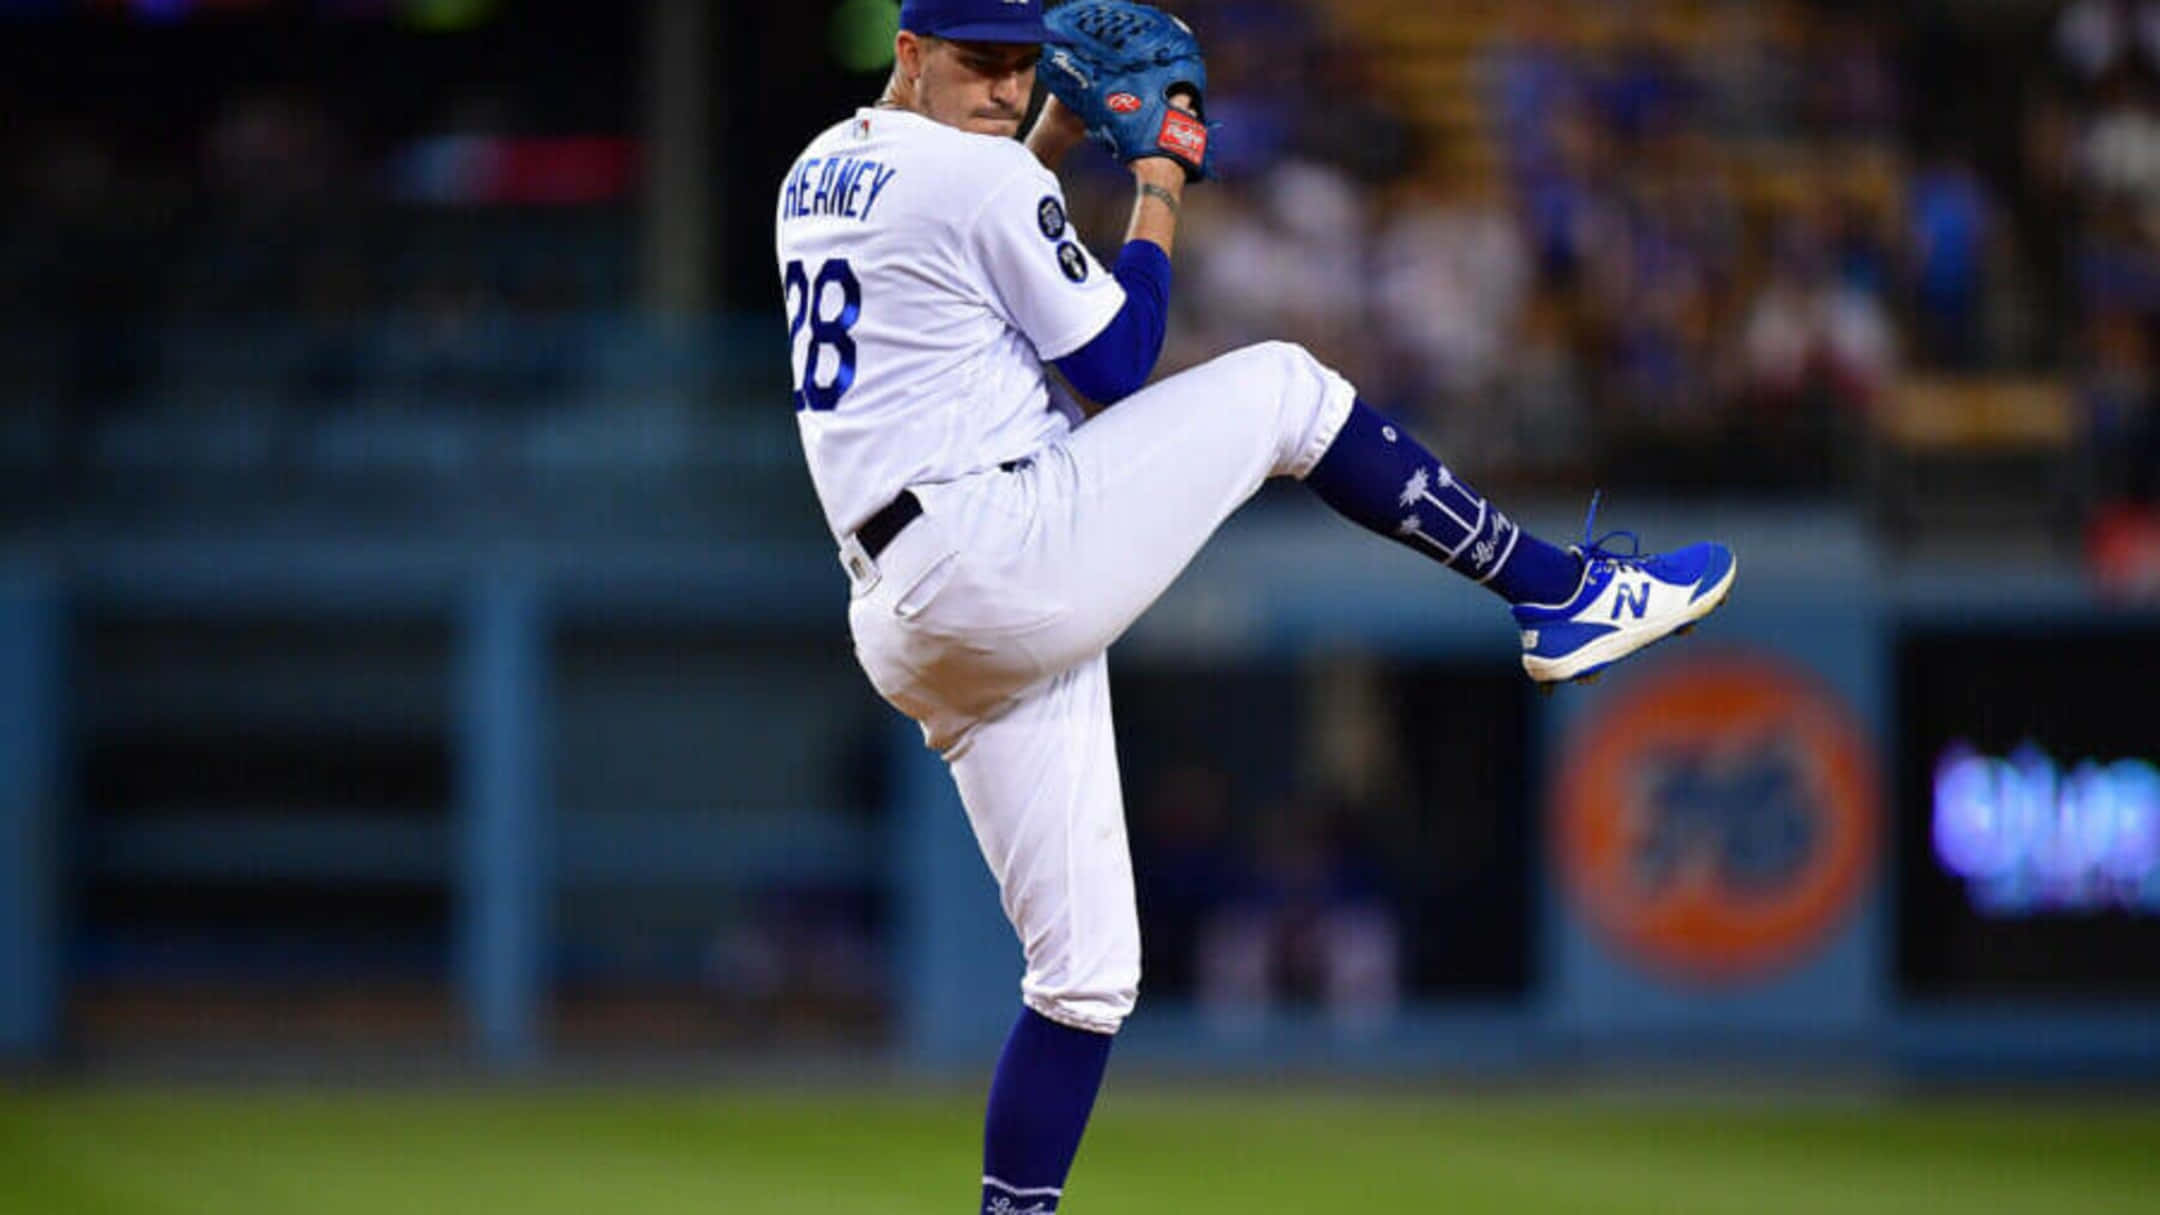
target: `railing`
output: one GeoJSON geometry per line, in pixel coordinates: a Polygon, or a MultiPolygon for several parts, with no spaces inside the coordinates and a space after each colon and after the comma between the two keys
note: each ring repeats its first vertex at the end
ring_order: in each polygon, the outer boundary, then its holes
{"type": "MultiPolygon", "coordinates": [[[[894,1048],[914,1059],[980,1058],[1009,1017],[1018,957],[946,774],[907,724],[875,706],[845,651],[842,583],[828,555],[686,543],[464,551],[417,538],[366,553],[300,540],[205,546],[178,543],[14,548],[0,570],[0,960],[0,1052],[38,1053],[54,1046],[67,986],[89,965],[140,966],[130,941],[88,960],[72,950],[62,911],[82,873],[196,884],[236,873],[344,891],[368,882],[422,883],[441,892],[448,919],[421,962],[445,967],[482,1057],[513,1063],[548,1047],[547,1000],[565,978],[610,982],[625,962],[557,918],[566,891],[625,910],[636,892],[671,884],[709,908],[731,887],[768,881],[881,889],[894,1048]],[[442,735],[451,768],[426,813],[355,824],[341,812],[299,826],[215,806],[175,815],[82,817],[70,760],[142,663],[140,646],[100,657],[99,620],[305,621],[329,638],[324,653],[375,653],[354,636],[387,620],[433,621],[430,729],[442,735]],[[813,796],[654,801],[619,778],[656,760],[565,777],[568,751],[612,747],[608,725],[633,706],[630,738],[645,720],[686,724],[680,739],[748,747],[720,782],[746,788],[777,758],[773,742],[858,732],[887,757],[876,808],[813,796]],[[619,641],[569,663],[563,646],[597,627],[644,639],[626,697],[579,700],[579,669],[626,670],[619,641]],[[735,685],[772,691],[732,717],[684,691],[695,637],[739,639],[707,663],[735,685]],[[745,670],[786,672],[785,688],[745,670]],[[580,790],[617,789],[616,805],[580,790]]],[[[1967,999],[1901,1004],[1892,986],[1897,881],[1886,858],[1846,909],[1782,970],[1757,981],[1699,990],[1617,953],[1541,864],[1520,876],[1537,898],[1528,990],[1499,1003],[1415,1002],[1371,1038],[1348,1040],[1294,1018],[1232,1040],[1160,1003],[1134,1024],[1132,1050],[1180,1060],[1508,1067],[1578,1057],[1583,1050],[1688,1050],[1704,1041],[1773,1060],[1808,1053],[1887,1066],[2097,1060],[2148,1070],[2155,1062],[2150,1003],[2065,1002],[1991,1022],[1967,999]]],[[[1850,513],[1724,509],[1712,529],[1754,560],[1751,588],[1697,637],[1648,659],[1646,673],[1743,651],[1809,672],[1879,747],[1904,730],[1888,640],[1911,628],[1974,628],[1992,613],[2046,639],[2100,624],[2150,629],[2150,617],[2105,618],[2059,567],[2023,580],[1994,565],[1953,586],[1935,577],[1878,581],[1883,564],[1850,513]]],[[[1346,647],[1392,658],[1492,663],[1510,652],[1504,613],[1386,546],[1346,540],[1334,521],[1310,514],[1240,519],[1120,648],[1120,664],[1315,662],[1346,647]]],[[[1636,682],[1626,675],[1609,685],[1529,703],[1529,800],[1542,803],[1594,714],[1636,682]]],[[[317,698],[298,714],[320,727],[341,703],[390,704],[352,671],[321,684],[297,663],[253,711],[240,699],[166,705],[185,723],[284,719],[297,689],[317,698]]],[[[1630,520],[1661,536],[1702,513],[1630,520]]],[[[697,963],[676,941],[654,946],[671,968],[697,963]]]]}
{"type": "Polygon", "coordinates": [[[733,521],[756,515],[763,535],[777,528],[814,536],[816,522],[789,403],[784,333],[775,317],[713,318],[677,324],[614,315],[534,316],[495,314],[448,322],[420,315],[381,316],[324,326],[288,319],[159,326],[131,337],[141,366],[116,384],[96,373],[97,353],[46,326],[11,327],[0,345],[0,509],[22,518],[103,519],[134,535],[224,523],[405,534],[415,527],[636,532],[656,527],[726,535],[733,521]]]}

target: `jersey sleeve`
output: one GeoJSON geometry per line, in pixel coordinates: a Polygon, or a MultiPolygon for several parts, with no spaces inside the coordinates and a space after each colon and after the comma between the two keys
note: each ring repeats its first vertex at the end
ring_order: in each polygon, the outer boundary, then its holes
{"type": "Polygon", "coordinates": [[[1125,303],[1125,290],[1084,245],[1068,219],[1061,190],[1048,171],[1025,168],[1009,174],[984,202],[967,235],[970,255],[994,303],[1014,326],[1028,337],[1046,363],[1070,354],[1101,332],[1125,303]]]}
{"type": "Polygon", "coordinates": [[[1125,304],[1102,331],[1070,354],[1054,362],[1075,388],[1100,404],[1113,404],[1144,386],[1160,357],[1166,330],[1171,271],[1170,261],[1160,246],[1141,238],[1126,243],[1112,272],[1127,296],[1125,304]]]}

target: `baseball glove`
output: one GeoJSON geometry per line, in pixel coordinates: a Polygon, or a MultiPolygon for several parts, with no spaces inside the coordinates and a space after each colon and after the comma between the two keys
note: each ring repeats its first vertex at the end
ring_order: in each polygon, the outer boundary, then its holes
{"type": "Polygon", "coordinates": [[[1092,139],[1105,145],[1120,162],[1164,156],[1183,166],[1189,181],[1211,177],[1210,128],[1204,120],[1205,64],[1195,36],[1184,22],[1155,8],[1126,0],[1077,0],[1046,13],[1045,23],[1060,40],[1046,47],[1039,73],[1049,90],[1078,116],[1092,139]],[[1170,104],[1174,92],[1188,96],[1191,113],[1170,104]]]}

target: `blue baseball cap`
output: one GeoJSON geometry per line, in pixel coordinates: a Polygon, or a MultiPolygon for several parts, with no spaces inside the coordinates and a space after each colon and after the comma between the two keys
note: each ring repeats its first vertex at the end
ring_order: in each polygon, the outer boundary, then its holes
{"type": "Polygon", "coordinates": [[[900,28],[952,40],[1009,43],[1046,43],[1058,40],[1043,22],[1043,0],[901,0],[900,28]]]}

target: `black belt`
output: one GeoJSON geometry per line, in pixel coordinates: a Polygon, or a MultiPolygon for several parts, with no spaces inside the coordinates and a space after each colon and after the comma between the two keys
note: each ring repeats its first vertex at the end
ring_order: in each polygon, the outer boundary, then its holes
{"type": "MultiPolygon", "coordinates": [[[[910,490],[903,489],[893,500],[870,517],[855,533],[856,538],[870,559],[875,561],[906,526],[924,512],[920,502],[910,490]]],[[[1020,459],[1002,462],[999,470],[1010,473],[1032,465],[1032,457],[1024,457],[1020,459]]]]}
{"type": "Polygon", "coordinates": [[[921,503],[910,490],[902,490],[891,502],[870,517],[856,532],[856,538],[870,559],[876,560],[896,536],[910,523],[922,514],[921,503]]]}

